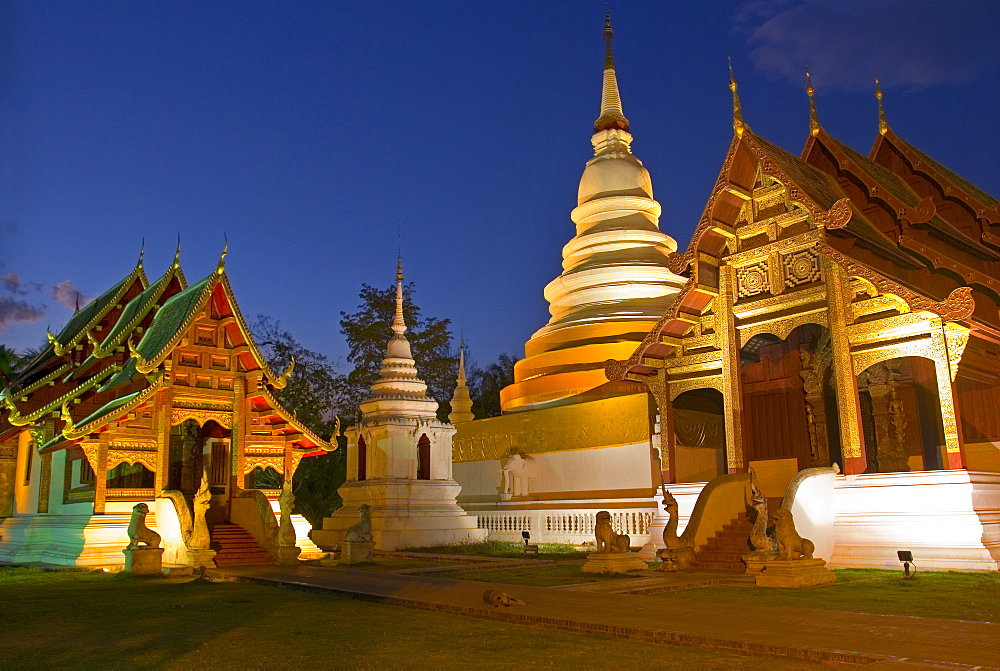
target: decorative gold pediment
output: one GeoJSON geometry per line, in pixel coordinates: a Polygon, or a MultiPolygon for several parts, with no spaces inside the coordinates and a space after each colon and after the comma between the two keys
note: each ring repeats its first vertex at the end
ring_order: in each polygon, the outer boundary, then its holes
{"type": "Polygon", "coordinates": [[[172,409],[171,424],[176,425],[190,419],[202,426],[209,421],[213,421],[228,429],[232,429],[232,412],[211,410],[195,408],[180,408],[176,407],[172,409]]]}

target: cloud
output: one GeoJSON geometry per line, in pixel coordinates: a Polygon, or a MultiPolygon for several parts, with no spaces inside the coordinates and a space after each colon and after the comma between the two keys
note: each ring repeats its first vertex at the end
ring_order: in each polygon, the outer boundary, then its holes
{"type": "Polygon", "coordinates": [[[3,275],[0,275],[0,286],[12,293],[23,295],[27,291],[23,287],[24,282],[19,276],[12,272],[9,272],[3,275]]]}
{"type": "Polygon", "coordinates": [[[93,299],[88,297],[75,287],[70,280],[66,280],[51,287],[52,296],[55,301],[67,308],[74,309],[78,306],[82,307],[93,299]]]}
{"type": "Polygon", "coordinates": [[[26,301],[5,295],[0,295],[0,328],[5,328],[12,325],[37,322],[41,319],[45,312],[44,307],[40,307],[31,305],[26,301]]]}
{"type": "Polygon", "coordinates": [[[921,88],[939,84],[960,84],[973,81],[996,67],[1000,60],[1000,49],[996,48],[995,28],[1000,22],[1000,3],[970,0],[809,0],[768,2],[755,0],[741,6],[733,18],[736,32],[745,34],[754,66],[766,72],[802,84],[806,65],[810,67],[818,90],[871,90],[876,73],[886,86],[909,86],[921,88]]]}

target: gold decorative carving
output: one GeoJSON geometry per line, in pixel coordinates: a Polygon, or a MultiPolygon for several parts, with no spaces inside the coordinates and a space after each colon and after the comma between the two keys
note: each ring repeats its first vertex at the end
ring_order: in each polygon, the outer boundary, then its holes
{"type": "Polygon", "coordinates": [[[934,301],[886,277],[865,265],[842,254],[825,243],[821,243],[817,245],[818,251],[832,260],[850,274],[860,277],[868,281],[881,293],[889,293],[894,294],[905,300],[912,310],[932,312],[949,321],[966,319],[972,315],[975,305],[971,287],[959,287],[952,291],[944,301],[934,301]]]}
{"type": "Polygon", "coordinates": [[[806,249],[785,255],[782,259],[785,286],[790,288],[818,281],[821,277],[819,258],[818,254],[812,249],[806,249]]]}
{"type": "Polygon", "coordinates": [[[104,498],[112,500],[153,500],[155,497],[155,489],[107,489],[104,498]]]}
{"type": "Polygon", "coordinates": [[[759,294],[771,292],[771,287],[767,261],[763,260],[756,263],[752,264],[736,269],[738,297],[751,297],[759,294]]]}
{"type": "Polygon", "coordinates": [[[145,449],[116,449],[113,447],[108,451],[107,466],[109,470],[122,463],[134,464],[139,463],[146,467],[150,472],[156,472],[157,468],[157,452],[155,448],[151,450],[145,449]]]}
{"type": "Polygon", "coordinates": [[[954,382],[956,378],[958,369],[960,363],[970,336],[970,329],[966,327],[952,323],[945,323],[943,326],[944,331],[945,349],[945,354],[950,370],[951,381],[954,382]]]}
{"type": "Polygon", "coordinates": [[[96,441],[83,441],[78,445],[82,450],[88,462],[95,473],[99,473],[98,453],[99,455],[99,443],[96,441]]]}
{"type": "Polygon", "coordinates": [[[840,229],[845,227],[849,222],[853,215],[853,210],[849,198],[841,198],[833,204],[833,206],[823,214],[816,217],[816,222],[828,229],[840,229]]]}
{"type": "Polygon", "coordinates": [[[829,332],[825,331],[817,341],[815,351],[799,349],[801,364],[800,374],[803,384],[810,444],[810,465],[814,467],[819,466],[828,466],[830,462],[826,426],[827,422],[825,404],[825,383],[832,364],[832,351],[829,332]]]}
{"type": "Polygon", "coordinates": [[[0,445],[0,460],[16,459],[16,454],[17,450],[16,445],[0,445]]]}
{"type": "Polygon", "coordinates": [[[876,433],[876,450],[869,446],[867,453],[872,472],[906,472],[910,470],[906,449],[905,436],[906,423],[902,404],[897,391],[900,364],[899,360],[891,360],[873,365],[862,372],[858,379],[859,388],[868,391],[872,401],[873,414],[876,433]]]}
{"type": "Polygon", "coordinates": [[[636,444],[648,441],[650,437],[649,406],[647,394],[643,393],[540,410],[529,413],[517,413],[460,424],[453,440],[453,456],[455,463],[506,458],[515,452],[534,454],[636,444]]]}
{"type": "Polygon", "coordinates": [[[284,458],[283,454],[266,456],[262,455],[252,455],[248,454],[245,459],[244,474],[249,474],[256,468],[264,469],[270,467],[280,473],[284,474],[284,458]]]}
{"type": "Polygon", "coordinates": [[[739,328],[739,337],[741,345],[745,345],[753,336],[765,333],[769,333],[784,341],[794,329],[805,324],[813,324],[826,325],[825,310],[821,309],[792,315],[787,317],[758,323],[750,326],[739,328]]]}
{"type": "Polygon", "coordinates": [[[177,425],[189,419],[193,420],[202,426],[209,421],[213,421],[228,429],[232,427],[232,412],[190,408],[175,407],[172,409],[171,422],[172,425],[177,425]]]}
{"type": "Polygon", "coordinates": [[[676,380],[670,380],[669,387],[671,400],[675,399],[682,393],[698,389],[708,388],[715,389],[722,393],[723,389],[723,385],[721,373],[709,376],[676,380]]]}
{"type": "Polygon", "coordinates": [[[52,453],[46,453],[41,455],[41,466],[40,481],[38,495],[38,513],[48,513],[49,507],[49,498],[51,485],[52,457],[52,453]]]}

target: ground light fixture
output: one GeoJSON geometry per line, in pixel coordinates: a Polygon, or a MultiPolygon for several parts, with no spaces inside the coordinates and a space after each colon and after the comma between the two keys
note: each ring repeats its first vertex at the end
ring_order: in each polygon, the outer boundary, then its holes
{"type": "Polygon", "coordinates": [[[529,544],[530,537],[530,533],[527,531],[522,531],[521,535],[524,542],[524,554],[538,554],[538,544],[529,544]]]}
{"type": "Polygon", "coordinates": [[[899,550],[897,552],[898,560],[903,563],[904,571],[904,578],[911,578],[910,569],[910,565],[913,564],[914,568],[914,573],[916,573],[916,568],[913,559],[912,552],[908,550],[899,550]]]}

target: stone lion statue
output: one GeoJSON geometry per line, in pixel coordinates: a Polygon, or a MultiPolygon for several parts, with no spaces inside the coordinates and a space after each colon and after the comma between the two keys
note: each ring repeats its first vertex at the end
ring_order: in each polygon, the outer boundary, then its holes
{"type": "Polygon", "coordinates": [[[130,541],[126,549],[131,550],[141,548],[140,543],[149,548],[159,548],[161,540],[160,535],[147,527],[145,521],[150,509],[146,503],[139,503],[133,507],[132,515],[127,531],[130,541]]]}
{"type": "Polygon", "coordinates": [[[359,522],[351,527],[347,530],[345,540],[353,542],[373,542],[371,519],[371,510],[369,504],[362,504],[359,509],[360,517],[359,522]]]}
{"type": "Polygon", "coordinates": [[[595,532],[597,543],[597,553],[623,553],[629,551],[630,543],[629,536],[622,534],[617,534],[613,531],[611,523],[611,514],[607,511],[599,511],[596,517],[595,532]]]}
{"type": "Polygon", "coordinates": [[[780,507],[775,513],[775,534],[779,550],[778,558],[782,560],[805,559],[813,559],[814,548],[813,542],[800,536],[795,528],[793,517],[791,511],[780,507]]]}

